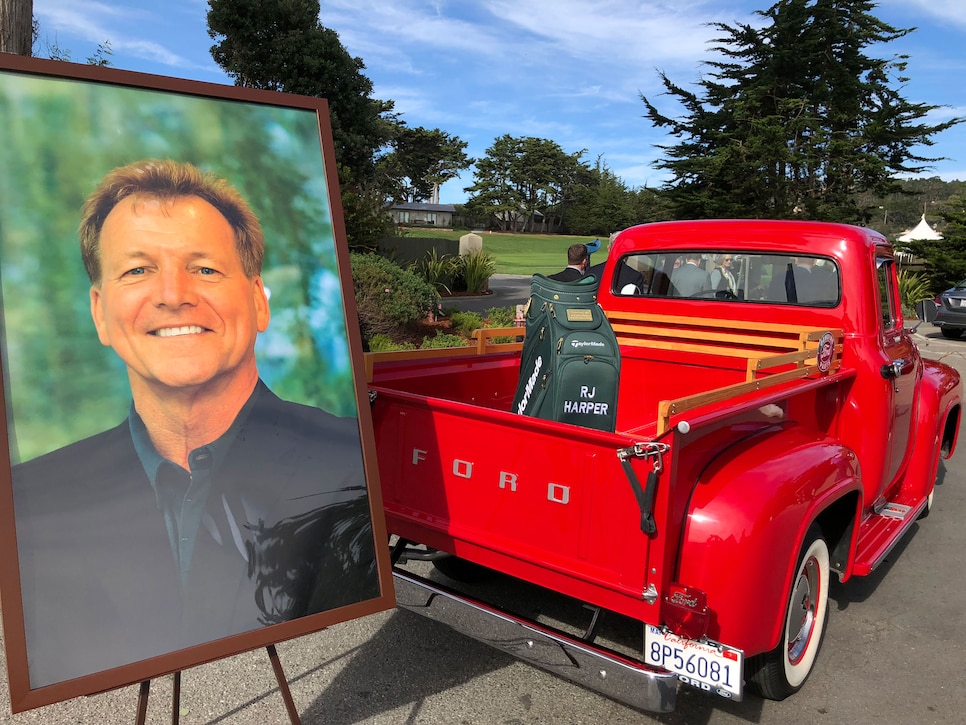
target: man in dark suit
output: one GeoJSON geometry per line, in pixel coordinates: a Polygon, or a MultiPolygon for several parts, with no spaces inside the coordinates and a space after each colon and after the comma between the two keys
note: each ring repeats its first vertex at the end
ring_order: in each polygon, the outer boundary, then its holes
{"type": "Polygon", "coordinates": [[[590,256],[586,244],[572,244],[568,249],[568,266],[564,268],[561,272],[547,276],[551,279],[563,282],[571,282],[580,279],[585,273],[589,265],[589,260],[590,256]]]}
{"type": "MultiPolygon", "coordinates": [[[[628,266],[623,260],[619,260],[610,287],[615,294],[628,295],[638,295],[644,292],[644,281],[642,273],[628,266]]],[[[589,267],[587,271],[587,275],[594,275],[598,281],[602,281],[606,260],[589,267]]],[[[607,246],[608,256],[618,233],[612,233],[609,238],[607,246]]]]}
{"type": "Polygon", "coordinates": [[[817,287],[817,280],[813,272],[814,258],[808,257],[795,257],[792,269],[792,278],[794,281],[794,300],[790,293],[788,301],[807,302],[811,302],[818,298],[817,287]]]}
{"type": "Polygon", "coordinates": [[[254,353],[255,338],[269,323],[268,299],[260,276],[264,245],[259,222],[235,189],[191,166],[169,161],[143,161],[111,171],[85,203],[80,229],[82,256],[91,281],[90,310],[101,343],[112,347],[126,365],[133,399],[129,417],[115,428],[13,468],[22,600],[31,688],[40,687],[378,596],[379,590],[358,422],[278,399],[259,378],[254,353]]]}

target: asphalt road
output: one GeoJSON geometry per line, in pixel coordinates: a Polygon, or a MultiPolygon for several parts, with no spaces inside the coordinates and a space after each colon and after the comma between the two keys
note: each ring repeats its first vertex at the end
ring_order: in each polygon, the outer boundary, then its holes
{"type": "MultiPolygon", "coordinates": [[[[640,713],[561,680],[405,611],[393,611],[357,620],[277,646],[303,724],[533,724],[662,723],[676,725],[774,724],[779,725],[908,725],[957,724],[966,721],[966,690],[962,668],[966,655],[966,578],[964,574],[966,491],[965,454],[960,452],[944,466],[931,515],[918,523],[872,576],[833,587],[829,627],[816,670],[801,692],[781,703],[749,696],[740,704],[683,689],[676,712],[661,717],[640,713]]],[[[180,723],[286,723],[287,717],[266,652],[259,650],[183,672],[180,723]]],[[[0,691],[0,722],[58,724],[135,722],[137,687],[79,699],[12,716],[9,712],[4,668],[0,691]]],[[[924,325],[918,337],[923,354],[950,363],[966,376],[966,341],[945,341],[932,326],[924,325]]],[[[147,718],[149,723],[171,723],[169,677],[154,681],[147,718]]]]}
{"type": "Polygon", "coordinates": [[[489,294],[476,296],[458,296],[443,298],[442,303],[444,308],[455,307],[463,311],[483,313],[487,310],[495,307],[500,308],[525,303],[528,299],[529,295],[531,276],[500,274],[495,274],[490,277],[488,285],[489,294]]]}

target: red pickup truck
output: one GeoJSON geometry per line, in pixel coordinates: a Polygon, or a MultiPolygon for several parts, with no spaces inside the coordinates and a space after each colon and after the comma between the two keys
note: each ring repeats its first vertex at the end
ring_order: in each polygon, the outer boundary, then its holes
{"type": "Polygon", "coordinates": [[[893,249],[881,234],[857,227],[812,221],[708,221],[652,223],[620,232],[609,252],[597,298],[616,336],[621,360],[615,432],[519,415],[511,409],[520,374],[520,341],[497,342],[493,335],[521,331],[479,331],[476,348],[369,354],[366,359],[381,485],[393,550],[398,603],[636,708],[659,712],[673,711],[680,682],[738,701],[748,685],[766,698],[783,699],[801,688],[815,663],[828,617],[828,579],[867,575],[878,566],[913,523],[929,511],[940,458],[951,457],[957,440],[962,394],[959,375],[945,365],[922,358],[902,317],[893,249]],[[572,597],[587,607],[588,623],[573,632],[488,602],[485,587],[457,581],[476,568],[572,597]],[[640,624],[632,652],[599,641],[599,618],[609,611],[640,624]],[[432,559],[444,577],[401,563],[416,558],[432,559]]]}

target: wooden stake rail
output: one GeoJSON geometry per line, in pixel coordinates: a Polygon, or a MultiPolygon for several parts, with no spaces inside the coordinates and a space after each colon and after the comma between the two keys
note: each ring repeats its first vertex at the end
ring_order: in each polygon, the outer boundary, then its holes
{"type": "MultiPolygon", "coordinates": [[[[827,329],[796,325],[689,317],[680,317],[630,312],[608,312],[607,315],[622,345],[684,351],[745,358],[764,357],[785,352],[800,352],[815,346],[827,329]]],[[[832,330],[841,341],[842,330],[832,330]]]]}
{"type": "Polygon", "coordinates": [[[740,383],[721,387],[708,391],[671,400],[661,400],[658,405],[657,435],[661,435],[669,429],[672,416],[712,403],[730,399],[751,392],[761,390],[794,380],[806,378],[819,373],[818,365],[802,365],[782,372],[740,383]]]}
{"type": "Polygon", "coordinates": [[[658,405],[657,435],[669,430],[671,417],[695,408],[787,382],[819,374],[818,353],[821,340],[829,332],[834,340],[833,356],[828,373],[838,370],[841,364],[844,335],[842,330],[783,324],[671,316],[629,312],[609,312],[608,317],[622,346],[693,353],[745,360],[744,381],[671,400],[661,400],[658,405]]]}

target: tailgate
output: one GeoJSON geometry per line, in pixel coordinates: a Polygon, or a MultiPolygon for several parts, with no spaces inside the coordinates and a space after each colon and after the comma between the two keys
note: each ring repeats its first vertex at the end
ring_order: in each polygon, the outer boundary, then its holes
{"type": "MultiPolygon", "coordinates": [[[[650,540],[641,530],[641,511],[616,451],[634,445],[629,437],[515,415],[507,412],[376,387],[373,409],[380,477],[389,532],[425,544],[595,604],[644,619],[643,604],[650,540]]],[[[631,461],[642,485],[653,465],[645,459],[631,461]]]]}

